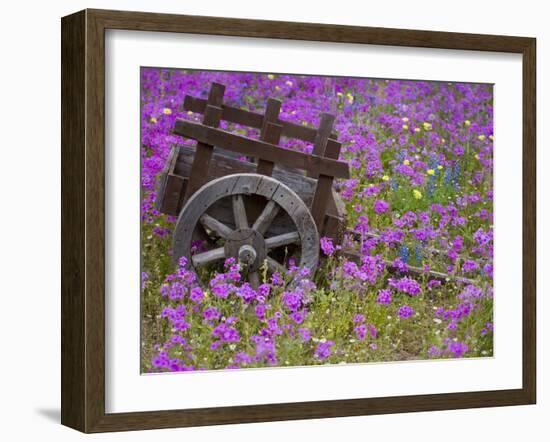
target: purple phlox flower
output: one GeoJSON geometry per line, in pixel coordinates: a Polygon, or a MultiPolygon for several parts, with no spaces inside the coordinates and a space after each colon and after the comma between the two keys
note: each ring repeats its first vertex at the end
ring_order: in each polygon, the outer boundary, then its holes
{"type": "Polygon", "coordinates": [[[356,334],[358,338],[358,339],[363,340],[365,339],[367,332],[367,326],[364,324],[360,324],[354,328],[356,334]]]}
{"type": "Polygon", "coordinates": [[[441,356],[443,352],[440,348],[435,345],[433,345],[429,348],[428,353],[429,357],[433,358],[441,356]]]}
{"type": "Polygon", "coordinates": [[[262,296],[267,297],[270,293],[271,288],[269,284],[265,283],[262,283],[258,288],[258,293],[262,296]]]}
{"type": "Polygon", "coordinates": [[[482,297],[483,295],[483,290],[479,287],[476,286],[472,284],[469,284],[462,290],[463,291],[456,296],[460,299],[478,299],[482,297]]]}
{"type": "Polygon", "coordinates": [[[284,283],[284,279],[278,272],[274,272],[271,277],[271,283],[275,286],[280,286],[284,283]]]}
{"type": "Polygon", "coordinates": [[[414,296],[420,294],[422,291],[420,284],[415,280],[409,277],[404,277],[397,280],[393,278],[389,278],[389,285],[395,288],[400,291],[408,294],[414,296]]]}
{"type": "Polygon", "coordinates": [[[459,358],[463,356],[469,349],[469,347],[466,343],[460,342],[451,342],[448,347],[449,352],[453,353],[455,357],[459,358]]]}
{"type": "Polygon", "coordinates": [[[321,249],[325,255],[330,256],[335,252],[335,248],[333,244],[332,239],[324,236],[325,237],[321,237],[320,241],[320,245],[321,249]]]}
{"type": "Polygon", "coordinates": [[[201,303],[203,300],[205,296],[205,294],[201,288],[197,286],[192,289],[191,290],[190,294],[190,298],[193,302],[197,303],[201,303]]]}
{"type": "Polygon", "coordinates": [[[392,266],[398,270],[403,273],[406,273],[408,270],[408,265],[406,262],[405,263],[401,257],[397,257],[393,260],[392,265],[392,266]]]}
{"type": "Polygon", "coordinates": [[[356,224],[354,228],[355,233],[359,233],[363,234],[368,232],[369,230],[369,220],[367,215],[360,215],[356,224]]]}
{"type": "Polygon", "coordinates": [[[300,290],[293,290],[291,291],[287,291],[283,292],[282,296],[282,300],[289,310],[294,311],[298,310],[301,307],[303,294],[300,290]]]}
{"type": "Polygon", "coordinates": [[[237,329],[231,326],[224,322],[219,324],[212,332],[212,335],[218,337],[221,341],[226,342],[238,342],[240,339],[240,335],[237,329]]]}
{"type": "Polygon", "coordinates": [[[380,238],[383,242],[389,245],[393,245],[402,241],[404,237],[404,233],[402,230],[398,229],[393,229],[389,228],[387,229],[381,233],[380,238]]]}
{"type": "Polygon", "coordinates": [[[231,291],[231,287],[229,284],[225,283],[221,283],[212,287],[212,291],[214,295],[218,297],[223,299],[227,298],[231,291]]]}
{"type": "Polygon", "coordinates": [[[293,312],[289,315],[293,321],[297,324],[301,324],[303,321],[307,313],[307,311],[308,310],[304,309],[302,310],[301,310],[293,312]]]}
{"type": "Polygon", "coordinates": [[[141,272],[141,288],[143,289],[145,286],[146,281],[149,279],[149,273],[147,272],[141,272]]]}
{"type": "Polygon", "coordinates": [[[372,256],[368,255],[362,257],[362,264],[356,276],[363,281],[367,281],[371,283],[375,283],[377,281],[378,277],[382,275],[385,268],[385,263],[383,257],[379,254],[372,256]]]}
{"type": "Polygon", "coordinates": [[[235,364],[246,365],[250,364],[252,362],[253,358],[248,353],[244,352],[238,352],[233,356],[233,360],[235,364]]]}
{"type": "Polygon", "coordinates": [[[470,259],[466,260],[465,261],[462,267],[462,271],[466,273],[477,269],[479,268],[479,266],[477,262],[473,260],[468,260],[470,259]]]}
{"type": "Polygon", "coordinates": [[[379,304],[383,304],[387,305],[391,303],[392,301],[392,294],[390,289],[382,289],[378,291],[377,303],[379,304]]]}
{"type": "Polygon", "coordinates": [[[264,319],[265,321],[265,316],[267,308],[265,304],[259,304],[255,306],[255,313],[258,319],[263,321],[264,319]]]}
{"type": "Polygon", "coordinates": [[[356,263],[352,261],[345,261],[342,267],[345,276],[350,277],[355,277],[355,276],[359,270],[359,269],[356,263]]]}
{"type": "Polygon", "coordinates": [[[384,213],[388,211],[390,206],[389,205],[385,200],[376,200],[374,204],[374,211],[378,214],[384,213]]]}
{"type": "Polygon", "coordinates": [[[240,287],[236,288],[235,292],[237,296],[241,297],[246,304],[250,303],[253,300],[257,297],[257,293],[252,287],[249,283],[245,283],[240,287]]]}
{"type": "Polygon", "coordinates": [[[335,344],[334,341],[330,340],[325,340],[318,343],[314,352],[315,357],[319,358],[317,359],[323,360],[329,357],[332,353],[332,348],[335,344]]]}
{"type": "Polygon", "coordinates": [[[378,331],[375,325],[371,323],[370,323],[367,325],[369,333],[370,334],[372,338],[376,339],[378,331]]]}
{"type": "Polygon", "coordinates": [[[211,306],[204,309],[203,314],[204,319],[208,321],[215,319],[219,319],[221,315],[219,311],[216,307],[212,306],[211,306]]]}
{"type": "Polygon", "coordinates": [[[178,261],[179,266],[183,268],[186,267],[187,263],[188,262],[186,257],[185,256],[181,256],[178,261]]]}
{"type": "Polygon", "coordinates": [[[400,318],[407,318],[412,316],[415,312],[413,308],[408,305],[402,305],[398,310],[398,314],[400,318]]]}
{"type": "Polygon", "coordinates": [[[303,341],[305,342],[310,340],[311,338],[311,334],[309,329],[301,327],[301,328],[298,329],[299,334],[300,333],[302,340],[303,341]]]}

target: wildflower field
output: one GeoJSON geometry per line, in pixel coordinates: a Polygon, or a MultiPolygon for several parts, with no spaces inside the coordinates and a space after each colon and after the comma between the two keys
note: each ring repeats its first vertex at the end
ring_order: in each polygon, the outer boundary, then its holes
{"type": "MultiPolygon", "coordinates": [[[[141,358],[143,374],[153,372],[416,360],[437,358],[488,357],[493,355],[493,94],[492,85],[414,81],[142,68],[141,75],[142,299],[142,329],[141,358]],[[203,116],[182,110],[185,94],[206,98],[212,81],[226,85],[224,103],[262,113],[270,96],[282,101],[280,119],[317,128],[321,111],[336,114],[335,130],[342,145],[340,159],[349,163],[351,179],[335,181],[334,185],[346,207],[347,234],[341,244],[328,237],[320,238],[321,258],[315,273],[297,267],[292,257],[286,261],[286,274],[262,272],[259,288],[247,283],[234,259],[227,259],[222,269],[200,275],[172,258],[172,235],[177,217],[161,214],[154,205],[162,170],[173,144],[195,144],[172,133],[176,118],[200,121],[203,116]],[[354,250],[359,258],[347,260],[344,250],[354,250]],[[296,278],[295,285],[284,284],[288,278],[296,278]]],[[[220,128],[258,139],[258,130],[223,123],[220,128]]],[[[312,144],[283,138],[284,147],[311,153],[312,144]]]]}

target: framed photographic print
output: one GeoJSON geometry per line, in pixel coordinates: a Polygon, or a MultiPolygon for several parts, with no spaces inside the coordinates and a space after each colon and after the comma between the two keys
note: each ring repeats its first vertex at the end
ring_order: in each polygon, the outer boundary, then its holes
{"type": "Polygon", "coordinates": [[[536,403],[535,308],[535,195],[535,39],[529,38],[97,10],[87,10],[62,18],[62,423],[85,432],[96,432],[529,404],[536,403]]]}

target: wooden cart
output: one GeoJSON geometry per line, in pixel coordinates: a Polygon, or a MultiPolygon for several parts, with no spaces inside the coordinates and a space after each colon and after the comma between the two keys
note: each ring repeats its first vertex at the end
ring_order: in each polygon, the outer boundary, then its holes
{"type": "Polygon", "coordinates": [[[178,216],[173,238],[173,253],[175,261],[185,256],[189,264],[196,268],[221,262],[230,257],[236,258],[242,265],[251,284],[256,287],[261,279],[259,274],[264,264],[272,272],[287,273],[283,264],[290,254],[295,256],[299,267],[316,268],[319,257],[319,236],[330,236],[337,242],[341,240],[344,230],[344,211],[342,203],[333,188],[333,178],[349,178],[348,163],[338,160],[341,147],[333,130],[334,114],[321,113],[319,127],[315,129],[279,119],[281,101],[268,98],[264,115],[223,104],[224,86],[213,82],[207,100],[186,95],[183,109],[204,115],[201,123],[177,119],[173,131],[177,135],[195,140],[197,146],[174,145],[160,178],[156,207],[163,213],[178,216]],[[219,129],[220,120],[260,129],[259,139],[253,139],[219,129]],[[313,152],[309,154],[279,146],[281,137],[300,139],[313,144],[313,152]],[[199,239],[202,243],[200,251],[195,250],[199,239]]]}

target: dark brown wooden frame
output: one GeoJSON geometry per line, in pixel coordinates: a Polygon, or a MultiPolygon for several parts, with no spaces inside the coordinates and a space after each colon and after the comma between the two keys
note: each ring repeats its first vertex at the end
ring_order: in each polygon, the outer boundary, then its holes
{"type": "Polygon", "coordinates": [[[536,79],[536,40],[532,38],[332,25],[98,10],[86,10],[62,18],[62,377],[62,423],[84,432],[96,432],[332,417],[527,404],[534,404],[536,399],[536,79]],[[105,240],[105,106],[104,101],[105,29],[137,30],[368,44],[519,53],[523,58],[523,380],[521,389],[292,403],[110,414],[105,414],[105,275],[104,262],[105,240]]]}

